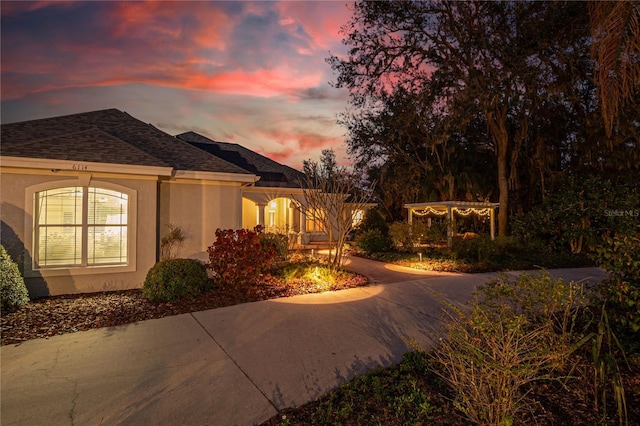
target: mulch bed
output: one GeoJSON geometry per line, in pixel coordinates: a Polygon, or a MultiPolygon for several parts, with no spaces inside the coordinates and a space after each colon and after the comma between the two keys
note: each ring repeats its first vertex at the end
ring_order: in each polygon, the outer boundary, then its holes
{"type": "Polygon", "coordinates": [[[35,299],[15,312],[3,313],[0,319],[2,334],[0,340],[0,345],[16,344],[28,340],[104,327],[116,326],[151,319],[229,306],[243,303],[304,294],[317,293],[329,290],[338,290],[368,285],[367,278],[356,275],[347,275],[329,287],[320,285],[312,281],[300,279],[285,281],[267,274],[257,288],[257,292],[250,297],[236,295],[222,289],[216,289],[193,299],[185,299],[174,302],[153,302],[143,297],[141,289],[57,296],[35,299]]]}

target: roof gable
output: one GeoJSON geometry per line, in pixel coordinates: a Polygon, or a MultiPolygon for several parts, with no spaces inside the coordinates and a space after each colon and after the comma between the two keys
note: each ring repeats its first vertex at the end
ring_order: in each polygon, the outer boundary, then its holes
{"type": "Polygon", "coordinates": [[[209,155],[203,155],[202,151],[176,138],[117,109],[103,110],[1,125],[2,144],[0,153],[5,156],[95,162],[132,165],[172,167],[177,170],[243,174],[249,173],[245,170],[220,158],[209,155]]]}
{"type": "Polygon", "coordinates": [[[274,187],[299,188],[301,183],[304,179],[304,175],[299,171],[287,166],[276,162],[256,152],[234,143],[220,142],[212,140],[194,132],[186,132],[176,136],[177,138],[187,142],[198,148],[234,164],[259,176],[260,180],[255,185],[259,187],[274,187]]]}

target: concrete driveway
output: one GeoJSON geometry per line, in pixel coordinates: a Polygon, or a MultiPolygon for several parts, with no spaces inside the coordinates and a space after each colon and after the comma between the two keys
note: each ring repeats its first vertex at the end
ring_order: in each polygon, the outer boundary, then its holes
{"type": "MultiPolygon", "coordinates": [[[[1,348],[1,394],[0,421],[2,425],[87,425],[110,424],[161,425],[250,425],[265,421],[283,408],[301,405],[322,395],[345,381],[374,367],[398,362],[408,349],[406,339],[414,339],[426,349],[437,335],[441,299],[460,304],[466,302],[476,286],[484,283],[496,274],[447,274],[390,268],[380,263],[351,257],[346,267],[371,277],[374,284],[367,287],[252,303],[36,340],[1,348]]],[[[597,267],[550,271],[555,275],[572,281],[591,277],[595,282],[605,276],[597,267]]]]}

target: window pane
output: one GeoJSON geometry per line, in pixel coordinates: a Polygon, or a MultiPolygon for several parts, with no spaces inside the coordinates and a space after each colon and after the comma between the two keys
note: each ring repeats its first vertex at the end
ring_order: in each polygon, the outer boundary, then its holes
{"type": "Polygon", "coordinates": [[[101,188],[66,187],[43,191],[36,194],[36,229],[37,233],[35,253],[37,257],[36,262],[40,267],[49,266],[83,266],[127,263],[128,194],[101,188]]]}
{"type": "Polygon", "coordinates": [[[82,234],[80,226],[43,226],[39,228],[38,253],[37,263],[42,266],[80,265],[82,261],[81,250],[81,246],[82,234]]]}
{"type": "Polygon", "coordinates": [[[39,192],[37,198],[38,204],[37,208],[38,220],[38,225],[78,225],[82,223],[82,207],[83,187],[67,187],[39,192]]]}
{"type": "Polygon", "coordinates": [[[88,224],[103,225],[112,225],[110,224],[127,225],[128,198],[127,194],[100,188],[89,188],[88,219],[88,224]]]}
{"type": "Polygon", "coordinates": [[[90,226],[88,230],[88,264],[125,264],[127,261],[127,226],[90,226]]]}

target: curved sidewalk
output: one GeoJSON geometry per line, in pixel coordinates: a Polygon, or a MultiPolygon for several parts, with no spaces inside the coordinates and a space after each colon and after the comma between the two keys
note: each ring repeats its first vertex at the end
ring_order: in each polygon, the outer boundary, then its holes
{"type": "MultiPolygon", "coordinates": [[[[366,287],[252,303],[31,341],[1,348],[1,391],[0,424],[5,425],[86,425],[109,424],[164,425],[248,425],[261,423],[284,408],[303,404],[320,396],[343,382],[376,366],[395,364],[408,349],[405,339],[413,339],[426,348],[437,335],[439,310],[443,298],[454,303],[465,303],[476,286],[484,283],[496,274],[448,274],[395,270],[377,262],[352,258],[346,267],[370,276],[376,284],[366,287]]],[[[588,277],[599,281],[605,274],[596,268],[551,271],[555,276],[576,280],[588,277]]]]}

